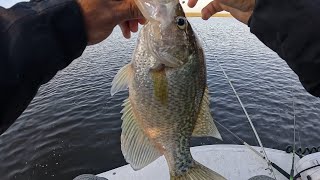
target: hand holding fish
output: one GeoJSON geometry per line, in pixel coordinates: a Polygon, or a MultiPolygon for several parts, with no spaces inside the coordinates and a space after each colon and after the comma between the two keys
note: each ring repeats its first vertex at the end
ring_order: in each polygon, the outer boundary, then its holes
{"type": "MultiPolygon", "coordinates": [[[[217,12],[224,11],[230,12],[231,15],[235,18],[241,22],[248,25],[248,21],[252,14],[255,4],[255,0],[214,0],[202,9],[202,18],[205,20],[209,19],[212,15],[216,14],[217,12]]],[[[193,7],[197,4],[198,0],[189,0],[188,5],[189,7],[193,7]]]]}
{"type": "Polygon", "coordinates": [[[87,31],[88,45],[92,45],[100,42],[107,38],[112,32],[115,26],[118,25],[120,26],[122,31],[125,38],[130,38],[131,32],[137,32],[138,28],[138,23],[143,24],[144,20],[142,15],[133,0],[77,0],[77,1],[81,8],[83,13],[85,24],[87,31]]]}

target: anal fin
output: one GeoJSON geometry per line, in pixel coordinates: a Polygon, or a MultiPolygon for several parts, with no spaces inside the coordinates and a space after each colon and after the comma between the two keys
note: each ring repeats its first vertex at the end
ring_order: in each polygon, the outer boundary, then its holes
{"type": "Polygon", "coordinates": [[[121,144],[121,149],[125,159],[131,166],[134,170],[138,170],[146,166],[155,160],[162,155],[151,143],[146,135],[137,123],[135,116],[133,112],[131,104],[129,99],[126,99],[123,104],[124,108],[121,112],[123,113],[122,119],[123,121],[122,125],[121,144]]]}
{"type": "Polygon", "coordinates": [[[201,100],[201,105],[196,123],[192,136],[195,137],[201,137],[208,136],[217,138],[221,140],[222,140],[222,138],[214,122],[212,115],[211,115],[209,106],[210,102],[209,101],[208,88],[206,88],[204,93],[202,101],[201,100]]]}

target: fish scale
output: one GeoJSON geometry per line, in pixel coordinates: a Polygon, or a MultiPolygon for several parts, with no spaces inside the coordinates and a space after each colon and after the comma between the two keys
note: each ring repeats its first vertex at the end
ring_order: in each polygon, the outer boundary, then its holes
{"type": "MultiPolygon", "coordinates": [[[[129,88],[129,98],[125,101],[122,119],[121,149],[127,162],[136,170],[143,168],[163,154],[166,158],[171,179],[192,180],[205,180],[209,179],[220,180],[225,180],[222,176],[198,163],[192,157],[190,150],[190,140],[192,136],[209,136],[221,138],[210,114],[209,107],[208,92],[206,88],[206,69],[203,51],[190,25],[185,18],[181,5],[179,3],[173,10],[176,12],[170,23],[165,26],[160,26],[160,22],[154,21],[149,21],[141,30],[131,63],[122,68],[118,73],[114,79],[111,90],[111,94],[129,88]],[[177,25],[177,18],[181,22],[177,25]],[[185,24],[181,23],[182,20],[185,24]]],[[[139,8],[144,6],[140,3],[139,8]]]]}
{"type": "MultiPolygon", "coordinates": [[[[179,166],[173,169],[179,169],[180,164],[186,164],[182,161],[185,159],[191,159],[190,151],[186,152],[186,147],[189,147],[189,142],[196,119],[194,109],[199,109],[200,103],[198,102],[194,103],[194,97],[199,96],[197,99],[201,99],[204,89],[205,83],[202,84],[203,87],[190,86],[186,86],[187,83],[196,84],[199,74],[195,76],[195,75],[184,69],[170,69],[166,72],[168,80],[169,93],[168,100],[168,105],[163,105],[158,100],[154,98],[153,82],[150,78],[150,69],[153,65],[153,62],[145,63],[146,60],[150,59],[151,54],[145,52],[141,58],[141,56],[134,58],[135,68],[145,70],[135,74],[132,87],[128,86],[132,91],[136,91],[133,103],[141,117],[140,121],[148,130],[148,127],[157,127],[161,129],[170,129],[166,131],[161,131],[156,138],[152,138],[154,143],[166,148],[164,155],[170,157],[170,156],[175,156],[171,158],[173,162],[169,162],[170,166],[179,166]],[[137,80],[139,85],[143,79],[143,84],[147,85],[148,88],[144,88],[142,89],[134,85],[137,80]],[[176,129],[171,129],[172,124],[176,124],[176,129]],[[181,143],[180,139],[186,139],[185,143],[181,143]],[[149,112],[145,112],[147,108],[149,112]],[[176,157],[180,154],[180,158],[176,157]],[[170,152],[175,152],[171,154],[170,152]],[[173,145],[178,147],[171,146],[173,145]]],[[[197,68],[197,66],[191,65],[199,63],[195,59],[184,66],[191,68],[197,68]]]]}

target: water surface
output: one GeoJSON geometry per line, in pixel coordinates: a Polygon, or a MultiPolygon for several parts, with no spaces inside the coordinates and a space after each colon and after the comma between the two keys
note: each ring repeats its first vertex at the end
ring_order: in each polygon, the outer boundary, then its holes
{"type": "MultiPolygon", "coordinates": [[[[110,93],[111,81],[118,70],[130,61],[137,37],[135,34],[131,40],[125,40],[118,29],[105,41],[97,45],[88,47],[81,57],[77,59],[68,67],[56,75],[54,79],[40,88],[39,92],[28,108],[12,127],[0,137],[0,180],[51,180],[55,179],[64,180],[71,179],[82,173],[98,173],[112,169],[125,164],[120,148],[121,119],[121,103],[128,95],[126,91],[111,97],[110,93]]],[[[210,92],[211,110],[214,118],[250,144],[257,145],[254,135],[242,110],[237,100],[216,61],[217,58],[229,76],[249,113],[265,146],[278,149],[284,149],[293,143],[293,102],[295,102],[295,111],[298,129],[297,138],[298,146],[319,146],[320,106],[320,100],[308,94],[300,84],[297,77],[277,55],[265,46],[253,35],[249,31],[247,27],[230,18],[213,18],[207,22],[194,17],[191,21],[203,43],[205,49],[208,69],[208,84],[210,92]]],[[[218,126],[225,141],[218,141],[206,138],[193,140],[194,145],[218,143],[235,144],[240,144],[232,135],[218,126]]]]}

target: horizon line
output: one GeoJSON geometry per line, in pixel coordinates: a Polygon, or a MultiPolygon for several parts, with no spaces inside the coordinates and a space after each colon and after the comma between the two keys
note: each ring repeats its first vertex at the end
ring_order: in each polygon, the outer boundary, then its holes
{"type": "MultiPolygon", "coordinates": [[[[202,14],[199,12],[185,12],[186,17],[202,17],[202,14]]],[[[234,17],[229,13],[217,13],[212,16],[210,17],[234,17]]]]}

